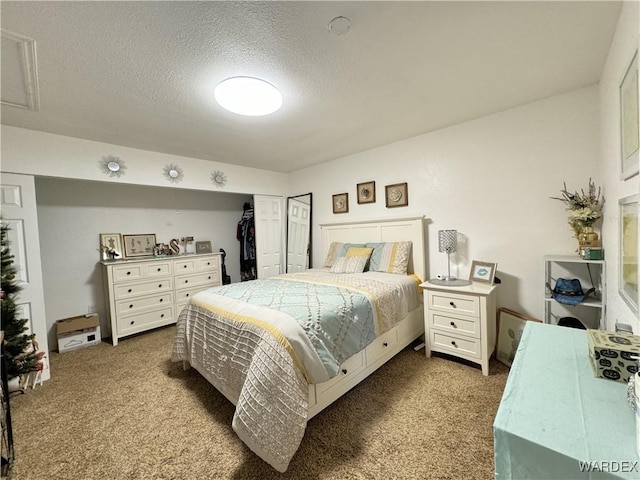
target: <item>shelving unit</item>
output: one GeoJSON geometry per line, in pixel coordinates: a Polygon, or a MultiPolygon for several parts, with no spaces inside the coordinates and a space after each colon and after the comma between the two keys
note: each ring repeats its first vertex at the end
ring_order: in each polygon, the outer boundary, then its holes
{"type": "Polygon", "coordinates": [[[544,323],[557,324],[559,319],[563,317],[571,317],[578,318],[587,328],[598,329],[605,329],[606,307],[605,303],[606,295],[606,276],[604,260],[585,260],[576,255],[548,255],[544,257],[545,267],[545,296],[544,323]],[[551,293],[557,278],[579,279],[584,292],[593,287],[597,290],[590,295],[583,302],[575,306],[565,305],[558,302],[553,298],[551,293]]]}

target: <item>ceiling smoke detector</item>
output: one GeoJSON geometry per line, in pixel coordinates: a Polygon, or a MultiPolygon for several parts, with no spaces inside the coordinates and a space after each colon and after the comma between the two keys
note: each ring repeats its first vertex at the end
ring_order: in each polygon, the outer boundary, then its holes
{"type": "Polygon", "coordinates": [[[350,31],[351,23],[348,17],[338,16],[329,22],[328,27],[328,32],[337,35],[341,35],[345,34],[350,31]]]}

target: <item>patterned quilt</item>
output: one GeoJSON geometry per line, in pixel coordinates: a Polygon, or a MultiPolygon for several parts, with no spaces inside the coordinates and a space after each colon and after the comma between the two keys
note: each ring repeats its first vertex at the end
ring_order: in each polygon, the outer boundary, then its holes
{"type": "Polygon", "coordinates": [[[321,270],[304,272],[212,288],[197,294],[179,316],[172,356],[173,361],[187,361],[236,405],[232,428],[253,451],[279,471],[284,472],[300,444],[306,427],[308,407],[308,384],[326,381],[337,373],[342,362],[365,347],[401,319],[401,294],[398,286],[361,275],[337,275],[321,270]]]}

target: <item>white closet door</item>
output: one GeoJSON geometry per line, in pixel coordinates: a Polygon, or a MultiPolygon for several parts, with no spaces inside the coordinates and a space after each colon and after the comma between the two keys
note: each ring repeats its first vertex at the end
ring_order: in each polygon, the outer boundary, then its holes
{"type": "Polygon", "coordinates": [[[311,206],[300,201],[294,198],[289,199],[287,246],[287,273],[305,271],[308,267],[308,258],[310,223],[310,216],[311,206]]]}
{"type": "Polygon", "coordinates": [[[256,243],[256,259],[257,275],[258,279],[267,278],[284,272],[283,233],[283,212],[284,198],[275,196],[254,195],[254,216],[256,243]]]}
{"type": "Polygon", "coordinates": [[[35,181],[34,176],[3,173],[1,177],[1,197],[2,219],[10,228],[8,235],[10,251],[14,258],[14,264],[17,270],[18,283],[22,287],[16,303],[20,310],[22,317],[28,319],[27,327],[30,333],[35,333],[40,351],[45,351],[45,368],[42,374],[43,381],[50,379],[48,336],[44,302],[43,281],[39,241],[35,187],[35,181]]]}

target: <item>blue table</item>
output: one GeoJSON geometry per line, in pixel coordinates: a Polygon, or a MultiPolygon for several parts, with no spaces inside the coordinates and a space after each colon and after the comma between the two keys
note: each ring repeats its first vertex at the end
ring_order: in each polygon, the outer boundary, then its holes
{"type": "Polygon", "coordinates": [[[494,439],[496,480],[513,479],[640,479],[640,460],[636,451],[635,416],[626,403],[626,384],[594,377],[589,361],[586,331],[535,322],[527,322],[511,369],[494,423],[494,439]],[[580,462],[596,462],[603,472],[581,472],[580,462]]]}

